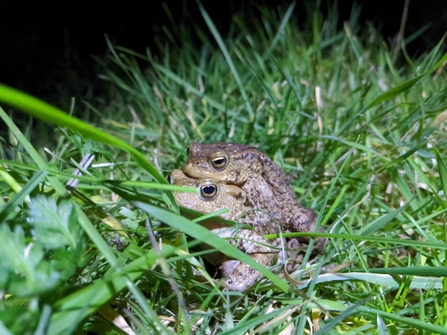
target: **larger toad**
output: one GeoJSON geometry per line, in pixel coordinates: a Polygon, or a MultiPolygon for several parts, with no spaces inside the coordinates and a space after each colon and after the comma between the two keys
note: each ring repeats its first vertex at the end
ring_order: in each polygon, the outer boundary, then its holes
{"type": "Polygon", "coordinates": [[[192,143],[187,150],[189,158],[183,169],[186,174],[193,178],[210,178],[238,185],[243,185],[262,178],[268,185],[274,193],[287,198],[295,199],[295,194],[293,189],[290,184],[291,180],[277,164],[273,162],[270,158],[256,148],[252,146],[236,143],[228,143],[219,142],[208,144],[192,143]]]}
{"type": "MultiPolygon", "coordinates": [[[[257,208],[272,214],[281,224],[283,231],[288,232],[314,232],[317,216],[313,210],[306,208],[297,202],[290,178],[284,173],[282,169],[267,156],[256,148],[251,146],[237,143],[224,143],[220,142],[209,144],[192,143],[187,150],[189,158],[183,169],[186,175],[193,178],[212,178],[230,184],[238,186],[244,190],[257,208]]],[[[325,239],[316,237],[315,244],[316,249],[320,251],[324,248],[325,239]]]]}
{"type": "MultiPolygon", "coordinates": [[[[227,207],[228,211],[220,216],[226,220],[239,221],[243,215],[242,223],[253,226],[254,230],[244,229],[238,229],[234,226],[226,225],[217,221],[209,220],[203,223],[210,231],[223,238],[264,266],[271,266],[275,256],[278,252],[279,239],[273,240],[267,240],[261,235],[272,233],[278,233],[279,227],[270,216],[264,212],[253,210],[255,206],[244,190],[236,186],[208,179],[193,179],[188,177],[180,170],[174,170],[169,177],[170,184],[196,188],[198,193],[184,192],[174,192],[174,196],[180,206],[188,208],[204,213],[211,213],[227,207]]],[[[207,259],[220,266],[224,280],[224,285],[228,290],[243,291],[249,288],[259,280],[261,274],[245,264],[237,260],[231,259],[224,255],[215,253],[213,259],[207,259]]]]}

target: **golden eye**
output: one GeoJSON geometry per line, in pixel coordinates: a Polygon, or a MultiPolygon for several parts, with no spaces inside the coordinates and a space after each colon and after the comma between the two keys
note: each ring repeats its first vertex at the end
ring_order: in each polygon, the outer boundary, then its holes
{"type": "Polygon", "coordinates": [[[222,168],[226,167],[227,162],[227,158],[223,156],[224,157],[220,156],[221,157],[216,157],[211,160],[211,163],[214,168],[219,169],[224,169],[222,168]]]}
{"type": "Polygon", "coordinates": [[[200,192],[202,197],[206,200],[210,200],[216,196],[217,192],[217,186],[213,184],[208,184],[200,186],[200,192]]]}

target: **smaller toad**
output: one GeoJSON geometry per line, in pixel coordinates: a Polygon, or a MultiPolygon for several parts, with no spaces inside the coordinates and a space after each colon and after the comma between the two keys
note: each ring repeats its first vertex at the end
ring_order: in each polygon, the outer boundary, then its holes
{"type": "MultiPolygon", "coordinates": [[[[254,230],[244,229],[238,229],[234,226],[224,224],[214,220],[208,220],[202,224],[219,237],[224,238],[230,243],[251,257],[256,261],[266,267],[271,267],[274,257],[279,251],[279,239],[267,240],[261,235],[271,233],[278,233],[278,227],[269,214],[261,211],[254,210],[255,205],[243,190],[237,186],[209,179],[193,179],[188,177],[180,170],[173,170],[168,179],[170,184],[196,188],[198,193],[184,192],[174,192],[174,197],[180,206],[204,213],[211,213],[227,207],[228,211],[220,216],[226,220],[237,221],[243,216],[243,224],[254,226],[254,230]]],[[[243,291],[255,284],[260,279],[261,274],[247,265],[237,260],[231,259],[224,255],[213,253],[213,258],[208,260],[213,263],[220,266],[224,280],[224,285],[228,290],[243,291]]]]}

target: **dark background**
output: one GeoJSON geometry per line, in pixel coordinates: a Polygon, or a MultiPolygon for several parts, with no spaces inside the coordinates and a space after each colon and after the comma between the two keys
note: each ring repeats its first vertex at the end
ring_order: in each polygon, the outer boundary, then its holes
{"type": "MultiPolygon", "coordinates": [[[[5,83],[46,99],[50,96],[55,84],[65,86],[70,93],[73,75],[87,81],[95,76],[93,55],[103,56],[107,49],[105,39],[105,33],[113,43],[141,52],[147,47],[154,46],[153,37],[162,25],[169,26],[186,18],[200,24],[207,31],[195,0],[168,0],[164,2],[170,9],[174,18],[174,23],[170,22],[163,8],[161,1],[113,0],[0,0],[0,83],[5,83]]],[[[405,36],[410,35],[428,23],[431,27],[407,47],[410,54],[416,56],[439,42],[447,30],[447,0],[411,0],[405,36]]],[[[399,29],[405,0],[361,0],[363,10],[360,22],[372,21],[381,31],[385,39],[391,44],[399,29]]],[[[291,1],[235,1],[203,0],[204,5],[220,31],[224,35],[234,13],[243,11],[257,13],[256,6],[261,4],[275,9],[280,3],[286,9],[291,1]]],[[[341,0],[337,2],[340,14],[340,24],[349,17],[353,1],[341,0]]],[[[302,0],[298,0],[294,13],[302,23],[305,19],[306,11],[302,0]]],[[[327,4],[335,1],[322,1],[321,8],[323,16],[327,8],[327,4]]]]}

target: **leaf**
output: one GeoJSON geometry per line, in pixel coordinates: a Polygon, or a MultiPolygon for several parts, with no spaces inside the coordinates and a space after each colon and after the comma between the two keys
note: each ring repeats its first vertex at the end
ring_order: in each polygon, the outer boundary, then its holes
{"type": "Polygon", "coordinates": [[[18,297],[36,296],[52,289],[57,286],[60,276],[58,272],[53,269],[48,262],[44,260],[44,251],[41,245],[33,243],[27,244],[23,230],[21,226],[16,226],[13,233],[6,224],[0,226],[0,239],[3,241],[0,244],[0,271],[2,274],[0,282],[0,289],[18,297]]]}
{"type": "Polygon", "coordinates": [[[29,221],[33,226],[33,235],[35,239],[47,249],[58,249],[66,246],[71,248],[76,249],[79,243],[80,231],[72,205],[69,201],[62,201],[58,207],[55,199],[51,197],[47,197],[42,194],[31,200],[30,204],[29,221]]]}
{"type": "Polygon", "coordinates": [[[233,62],[230,54],[224,42],[223,41],[221,36],[217,29],[212,20],[201,3],[198,0],[200,10],[205,21],[208,27],[213,35],[221,50],[236,81],[240,91],[245,104],[246,108],[251,120],[254,118],[255,114],[252,108],[249,100],[237,70],[233,62]]]}
{"type": "Polygon", "coordinates": [[[415,146],[396,158],[389,162],[388,162],[378,169],[377,168],[377,172],[382,172],[394,165],[396,165],[400,163],[412,155],[420,149],[426,146],[426,145],[428,141],[427,140],[423,140],[415,146]]]}
{"type": "MultiPolygon", "coordinates": [[[[433,267],[418,267],[409,273],[410,268],[374,269],[370,269],[367,271],[376,272],[382,271],[382,273],[367,273],[361,272],[339,273],[329,273],[320,275],[315,280],[315,284],[327,284],[342,281],[361,281],[396,289],[402,284],[396,281],[391,274],[409,275],[420,274],[424,269],[428,277],[414,276],[409,286],[412,289],[421,289],[425,290],[430,289],[442,289],[442,277],[447,275],[447,267],[443,267],[441,271],[433,272],[433,267]],[[439,276],[439,278],[435,278],[435,276],[439,276]]],[[[314,279],[308,279],[299,282],[297,289],[306,289],[314,279]]]]}
{"type": "Polygon", "coordinates": [[[369,109],[395,97],[400,94],[411,89],[415,85],[428,75],[432,73],[442,66],[447,59],[447,54],[445,54],[436,64],[434,67],[422,74],[404,82],[398,85],[384,93],[378,96],[371,102],[366,106],[357,114],[349,121],[344,124],[337,132],[337,136],[344,133],[346,129],[348,129],[354,121],[365,113],[369,109]]]}
{"type": "Polygon", "coordinates": [[[352,305],[347,308],[341,313],[334,318],[333,318],[323,327],[317,332],[316,331],[315,335],[323,335],[328,333],[332,330],[341,322],[346,319],[360,306],[361,302],[352,305]]]}
{"type": "Polygon", "coordinates": [[[245,322],[241,322],[237,325],[230,329],[220,333],[222,335],[235,335],[239,334],[241,335],[246,334],[251,329],[264,323],[273,318],[285,313],[290,310],[290,307],[286,307],[284,308],[280,308],[272,311],[268,313],[259,315],[249,319],[245,322]]]}
{"type": "Polygon", "coordinates": [[[437,163],[440,178],[441,186],[441,187],[444,193],[444,197],[447,197],[447,169],[444,163],[442,158],[439,153],[439,152],[436,147],[432,147],[435,152],[437,163]]]}
{"type": "Polygon", "coordinates": [[[153,266],[159,257],[166,257],[175,252],[175,249],[168,245],[163,245],[161,255],[158,257],[154,250],[150,250],[147,254],[137,259],[124,267],[119,274],[112,268],[104,278],[97,280],[93,283],[82,289],[73,293],[57,302],[55,312],[52,316],[48,334],[64,334],[79,322],[96,311],[101,306],[114,297],[126,287],[129,281],[133,281],[153,266]]]}
{"type": "MultiPolygon", "coordinates": [[[[104,240],[82,210],[74,202],[73,204],[78,216],[78,222],[98,249],[112,266],[118,266],[118,261],[114,254],[104,240]]],[[[51,170],[43,159],[17,127],[11,119],[0,106],[0,118],[2,118],[21,145],[22,145],[39,169],[47,171],[51,170]]],[[[67,197],[68,193],[64,186],[58,178],[54,176],[48,176],[48,180],[51,185],[59,196],[63,197],[67,197]]],[[[33,99],[38,100],[31,97],[30,105],[26,107],[29,109],[33,109],[33,99]]],[[[0,100],[2,100],[2,90],[5,86],[0,85],[0,100]]],[[[20,99],[21,96],[26,102],[27,95],[23,96],[19,94],[16,98],[20,99]]]]}
{"type": "Polygon", "coordinates": [[[47,171],[39,171],[30,179],[28,183],[21,188],[20,192],[7,203],[0,213],[0,222],[4,222],[14,214],[13,210],[18,206],[23,203],[26,197],[28,197],[31,192],[44,180],[47,175],[47,171]]]}
{"type": "Polygon", "coordinates": [[[366,236],[371,235],[378,230],[383,228],[384,227],[391,221],[402,211],[407,207],[409,203],[406,204],[391,212],[369,223],[365,226],[364,226],[360,229],[359,234],[362,235],[366,236]]]}
{"type": "Polygon", "coordinates": [[[378,315],[377,314],[376,323],[377,323],[378,335],[389,335],[386,325],[382,318],[378,315]]]}
{"type": "Polygon", "coordinates": [[[418,76],[404,82],[398,85],[377,97],[362,110],[361,115],[367,110],[373,107],[378,105],[383,102],[393,98],[402,93],[409,90],[411,88],[426,76],[432,73],[442,66],[445,61],[447,61],[447,54],[445,54],[436,64],[435,66],[424,73],[418,76]]]}
{"type": "Polygon", "coordinates": [[[447,329],[441,326],[437,325],[411,318],[403,317],[394,313],[385,312],[380,310],[364,306],[358,306],[355,312],[357,313],[362,312],[360,313],[373,314],[379,316],[385,319],[387,319],[401,323],[406,324],[413,327],[433,333],[441,335],[447,335],[447,329]]]}
{"type": "Polygon", "coordinates": [[[147,171],[159,182],[163,184],[167,184],[166,180],[160,172],[148,161],[144,155],[125,142],[90,125],[82,121],[67,114],[53,106],[43,101],[32,96],[2,84],[0,84],[0,101],[10,105],[16,108],[44,121],[61,127],[65,127],[78,132],[86,137],[96,141],[110,145],[128,152],[139,165],[147,171]]]}
{"type": "Polygon", "coordinates": [[[263,60],[267,59],[278,43],[281,37],[283,36],[285,32],[285,28],[286,28],[295,7],[296,6],[296,2],[292,2],[292,3],[288,8],[283,18],[275,36],[272,41],[268,49],[264,55],[263,56],[263,60]]]}

